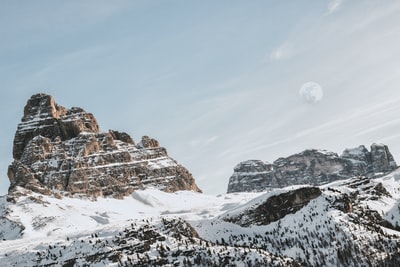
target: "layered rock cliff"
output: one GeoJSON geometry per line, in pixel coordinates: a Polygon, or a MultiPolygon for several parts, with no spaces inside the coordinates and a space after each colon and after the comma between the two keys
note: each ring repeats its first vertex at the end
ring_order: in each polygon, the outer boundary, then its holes
{"type": "Polygon", "coordinates": [[[323,150],[317,150],[313,149],[304,151],[285,158],[280,158],[272,163],[264,162],[260,160],[250,160],[239,163],[234,169],[234,174],[230,177],[227,193],[239,192],[263,191],[270,188],[280,188],[292,185],[306,184],[319,185],[331,182],[336,180],[345,179],[357,176],[376,177],[390,172],[397,168],[397,165],[387,146],[382,144],[372,144],[370,152],[365,146],[361,146],[354,148],[345,150],[341,156],[335,153],[323,150]]]}
{"type": "Polygon", "coordinates": [[[13,151],[14,161],[9,167],[8,174],[10,181],[10,193],[19,186],[41,193],[48,194],[57,192],[63,194],[80,194],[92,197],[101,196],[109,196],[120,197],[130,194],[135,190],[147,187],[155,187],[168,192],[183,190],[190,190],[201,192],[188,170],[169,157],[165,148],[159,146],[158,141],[144,135],[138,144],[126,133],[111,130],[107,132],[100,132],[100,128],[93,114],[76,107],[69,109],[56,104],[52,96],[44,94],[36,94],[29,99],[24,109],[24,116],[19,124],[15,135],[13,151]]]}

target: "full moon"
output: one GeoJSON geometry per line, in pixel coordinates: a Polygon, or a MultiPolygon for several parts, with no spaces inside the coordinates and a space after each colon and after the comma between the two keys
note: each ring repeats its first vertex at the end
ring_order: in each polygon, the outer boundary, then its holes
{"type": "Polygon", "coordinates": [[[302,85],[299,92],[300,96],[307,102],[309,103],[313,103],[317,102],[321,100],[323,96],[323,91],[321,87],[318,83],[312,82],[307,82],[302,85]]]}

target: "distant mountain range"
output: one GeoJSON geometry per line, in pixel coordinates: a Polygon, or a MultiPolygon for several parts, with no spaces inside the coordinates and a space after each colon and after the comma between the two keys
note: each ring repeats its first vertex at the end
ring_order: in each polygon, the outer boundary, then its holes
{"type": "Polygon", "coordinates": [[[145,136],[137,143],[126,133],[115,131],[101,132],[94,115],[79,108],[68,109],[56,104],[53,97],[45,94],[36,94],[29,98],[14,138],[13,160],[8,171],[10,186],[8,195],[0,197],[0,266],[400,266],[400,172],[387,146],[373,143],[370,150],[363,146],[345,150],[340,156],[331,152],[312,149],[269,163],[258,160],[245,161],[236,166],[228,186],[228,193],[216,196],[202,194],[190,172],[167,154],[155,139],[145,136]]]}
{"type": "Polygon", "coordinates": [[[369,152],[365,146],[361,145],[355,148],[347,149],[339,156],[335,153],[323,150],[310,149],[294,155],[284,158],[280,158],[272,163],[264,162],[260,160],[250,160],[239,163],[234,169],[234,173],[230,178],[227,192],[259,192],[274,188],[280,188],[292,185],[309,184],[316,185],[320,185],[342,179],[359,176],[374,177],[378,177],[388,173],[396,169],[397,165],[387,146],[382,144],[372,144],[369,152]]]}

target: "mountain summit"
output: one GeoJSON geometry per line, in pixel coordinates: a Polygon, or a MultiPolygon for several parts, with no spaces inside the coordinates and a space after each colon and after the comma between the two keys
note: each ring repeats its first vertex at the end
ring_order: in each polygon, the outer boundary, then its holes
{"type": "Polygon", "coordinates": [[[57,104],[52,96],[43,93],[33,95],[28,101],[24,109],[24,114],[15,134],[13,152],[14,162],[9,166],[8,175],[10,182],[9,192],[13,192],[16,188],[21,187],[43,194],[49,194],[56,193],[70,195],[83,195],[91,197],[106,196],[111,196],[119,198],[130,194],[135,190],[150,187],[154,187],[167,192],[172,192],[180,190],[190,190],[201,192],[188,170],[169,157],[165,148],[159,146],[158,141],[145,135],[137,145],[127,133],[111,130],[107,132],[102,132],[93,114],[87,112],[81,108],[75,107],[68,109],[57,104]]]}

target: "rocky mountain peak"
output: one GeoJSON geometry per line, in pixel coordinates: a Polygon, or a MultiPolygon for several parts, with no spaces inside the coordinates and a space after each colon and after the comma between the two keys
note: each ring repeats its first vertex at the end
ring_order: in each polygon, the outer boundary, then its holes
{"type": "Polygon", "coordinates": [[[52,96],[44,94],[36,94],[29,99],[24,109],[24,115],[18,126],[15,134],[13,151],[14,161],[9,167],[8,174],[11,183],[10,192],[19,186],[41,193],[48,194],[56,192],[64,194],[80,194],[92,197],[111,195],[115,197],[122,197],[138,189],[148,187],[155,187],[165,191],[189,190],[200,191],[189,171],[168,156],[166,149],[160,146],[158,141],[148,136],[143,136],[141,141],[137,145],[129,134],[113,130],[106,132],[100,132],[100,128],[93,114],[87,112],[81,108],[76,107],[69,109],[58,105],[52,96]]]}
{"type": "Polygon", "coordinates": [[[349,148],[345,149],[341,155],[342,158],[352,159],[362,161],[368,162],[366,161],[371,161],[370,154],[370,153],[367,148],[363,145],[360,145],[360,146],[353,148],[349,148]]]}
{"type": "Polygon", "coordinates": [[[273,170],[273,165],[267,162],[266,162],[259,160],[249,160],[242,162],[235,166],[234,170],[236,171],[249,172],[268,172],[273,170]]]}
{"type": "Polygon", "coordinates": [[[361,145],[355,148],[345,149],[340,157],[337,153],[324,150],[309,149],[299,153],[275,160],[272,164],[258,160],[244,161],[235,166],[233,175],[230,178],[228,186],[228,193],[235,192],[241,192],[262,191],[271,188],[279,188],[294,185],[305,184],[320,185],[331,182],[336,180],[345,179],[357,176],[376,177],[390,172],[397,168],[397,165],[387,146],[383,144],[372,144],[369,152],[365,146],[361,145]]]}
{"type": "Polygon", "coordinates": [[[64,141],[76,137],[83,132],[99,133],[100,129],[98,124],[93,114],[85,112],[82,108],[74,108],[68,109],[56,104],[54,99],[52,96],[41,93],[32,96],[27,102],[24,109],[24,115],[18,127],[14,138],[13,157],[16,159],[20,159],[27,144],[35,137],[40,135],[41,136],[49,138],[52,140],[59,138],[64,141]]]}
{"type": "Polygon", "coordinates": [[[394,159],[394,158],[390,152],[388,146],[383,144],[377,144],[375,143],[371,145],[371,154],[372,168],[374,173],[381,173],[379,172],[386,173],[392,171],[393,169],[397,167],[397,165],[394,159]]]}
{"type": "Polygon", "coordinates": [[[50,117],[59,118],[67,113],[67,109],[64,108],[56,104],[53,97],[49,95],[42,93],[32,95],[30,99],[28,100],[26,105],[24,109],[24,116],[21,121],[26,121],[31,120],[34,118],[45,118],[50,117]]]}

